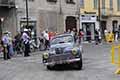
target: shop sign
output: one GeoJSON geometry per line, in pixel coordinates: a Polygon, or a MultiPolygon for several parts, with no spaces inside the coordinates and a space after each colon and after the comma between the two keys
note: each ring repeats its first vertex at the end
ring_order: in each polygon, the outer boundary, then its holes
{"type": "Polygon", "coordinates": [[[83,21],[88,21],[93,20],[91,21],[96,21],[96,16],[90,15],[82,15],[80,19],[83,21]]]}

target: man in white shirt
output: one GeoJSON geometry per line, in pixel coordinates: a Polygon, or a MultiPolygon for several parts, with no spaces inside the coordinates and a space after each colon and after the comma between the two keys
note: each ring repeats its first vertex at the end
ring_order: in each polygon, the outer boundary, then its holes
{"type": "Polygon", "coordinates": [[[46,31],[44,32],[45,44],[45,49],[48,49],[49,47],[49,36],[48,31],[46,31]]]}
{"type": "Polygon", "coordinates": [[[47,40],[49,40],[49,36],[47,32],[47,30],[44,34],[44,38],[47,40]]]}
{"type": "Polygon", "coordinates": [[[30,47],[29,42],[30,38],[28,34],[28,29],[24,29],[24,31],[22,35],[23,42],[25,46],[24,56],[27,57],[31,55],[29,55],[30,49],[30,47]]]}
{"type": "Polygon", "coordinates": [[[98,29],[99,41],[100,44],[102,39],[102,38],[100,29],[98,29]]]}

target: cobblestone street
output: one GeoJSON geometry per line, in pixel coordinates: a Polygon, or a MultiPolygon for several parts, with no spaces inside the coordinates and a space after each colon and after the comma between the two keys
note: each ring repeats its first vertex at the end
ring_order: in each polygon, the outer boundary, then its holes
{"type": "Polygon", "coordinates": [[[42,80],[40,79],[45,80],[119,80],[120,76],[114,74],[115,70],[116,70],[116,66],[111,64],[110,61],[110,45],[99,45],[89,44],[85,44],[83,45],[84,49],[83,58],[83,63],[84,65],[83,70],[66,69],[62,70],[55,70],[51,71],[47,70],[45,66],[42,64],[41,55],[42,52],[40,52],[32,53],[30,57],[23,57],[21,56],[10,59],[12,60],[5,61],[1,59],[0,60],[0,80],[42,80]]]}

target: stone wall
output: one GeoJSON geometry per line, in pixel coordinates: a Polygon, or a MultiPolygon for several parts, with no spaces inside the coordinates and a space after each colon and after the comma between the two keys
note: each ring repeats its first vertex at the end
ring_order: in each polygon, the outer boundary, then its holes
{"type": "Polygon", "coordinates": [[[10,8],[6,9],[8,8],[4,8],[0,10],[1,14],[0,12],[0,17],[4,18],[4,20],[1,24],[2,30],[2,32],[8,31],[12,32],[13,37],[16,33],[16,24],[17,26],[16,21],[16,12],[15,8],[10,8]]]}
{"type": "MultiPolygon", "coordinates": [[[[65,0],[57,0],[57,3],[54,3],[46,2],[46,0],[34,0],[34,2],[28,2],[29,6],[28,4],[29,10],[29,17],[34,17],[37,23],[36,22],[37,28],[36,26],[37,32],[38,37],[39,35],[43,30],[48,29],[49,31],[64,32],[65,28],[65,21],[66,15],[75,16],[76,18],[77,13],[76,15],[77,10],[77,1],[79,0],[74,0],[74,1],[76,4],[66,4],[65,0]],[[60,14],[60,3],[61,1],[61,6],[62,14],[60,14]]],[[[17,15],[18,19],[18,31],[20,27],[20,20],[22,19],[20,19],[23,15],[24,17],[26,16],[25,11],[26,11],[25,8],[25,1],[21,0],[16,0],[16,5],[18,5],[18,11],[17,15]]]]}

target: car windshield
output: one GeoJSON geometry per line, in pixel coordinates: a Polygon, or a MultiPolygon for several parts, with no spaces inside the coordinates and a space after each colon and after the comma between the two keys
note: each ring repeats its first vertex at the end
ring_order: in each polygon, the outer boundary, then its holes
{"type": "Polygon", "coordinates": [[[74,42],[73,41],[73,37],[70,35],[66,35],[62,36],[56,37],[51,40],[51,43],[52,45],[55,44],[68,43],[74,42]]]}

